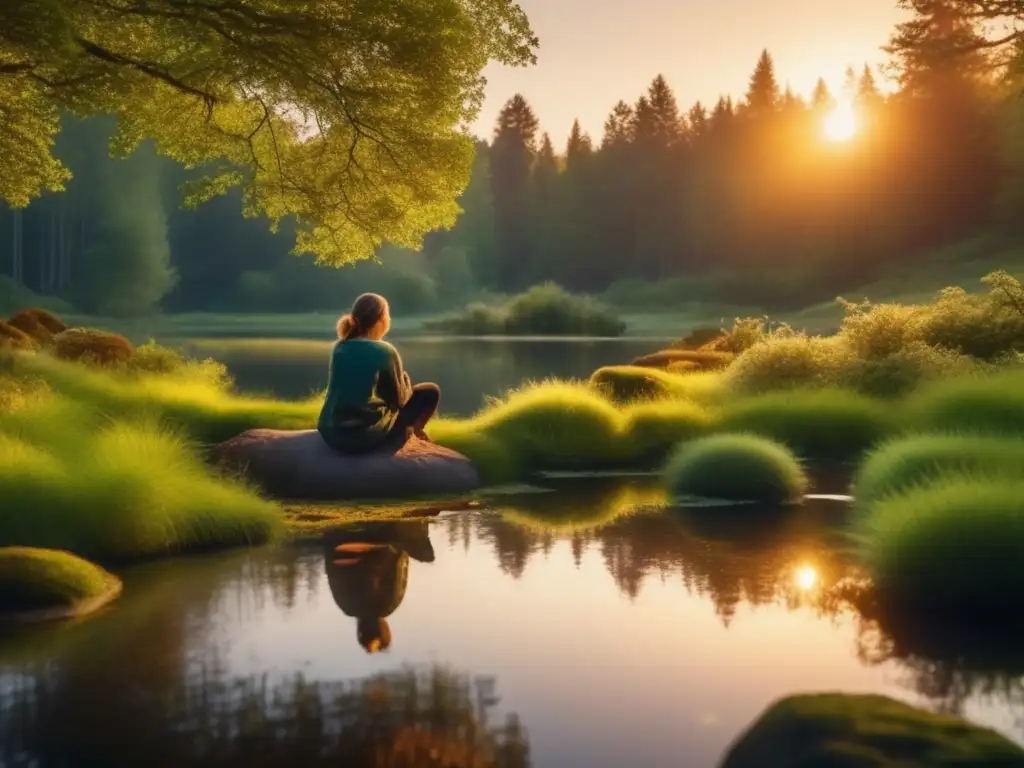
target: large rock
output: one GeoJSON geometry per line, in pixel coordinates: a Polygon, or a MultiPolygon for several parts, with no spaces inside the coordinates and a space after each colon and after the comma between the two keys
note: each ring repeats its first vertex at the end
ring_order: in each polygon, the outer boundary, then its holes
{"type": "Polygon", "coordinates": [[[991,730],[973,725],[957,717],[930,713],[886,697],[874,695],[813,694],[793,696],[775,703],[732,745],[719,768],[931,768],[959,766],[977,768],[1005,768],[1024,766],[1024,753],[1019,746],[991,730]]]}
{"type": "Polygon", "coordinates": [[[259,429],[246,432],[219,446],[215,454],[218,461],[242,469],[248,477],[269,493],[280,498],[300,500],[393,499],[432,495],[461,494],[480,488],[481,480],[476,466],[465,456],[437,445],[414,439],[406,443],[399,451],[354,455],[341,454],[329,448],[316,430],[294,432],[259,429]]]}

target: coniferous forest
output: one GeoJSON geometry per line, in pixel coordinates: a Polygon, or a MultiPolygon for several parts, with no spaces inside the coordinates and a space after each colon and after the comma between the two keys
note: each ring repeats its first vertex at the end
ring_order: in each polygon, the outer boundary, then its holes
{"type": "Polygon", "coordinates": [[[455,305],[480,292],[511,293],[551,280],[570,290],[651,304],[644,286],[661,285],[660,302],[698,298],[781,310],[828,299],[894,267],[910,265],[934,251],[982,235],[1015,241],[1024,236],[1018,213],[1024,203],[1024,101],[1024,52],[986,47],[956,3],[928,2],[919,5],[917,16],[893,31],[885,69],[851,65],[840,88],[821,81],[807,99],[790,91],[767,50],[756,60],[746,92],[708,104],[687,102],[663,76],[654,77],[645,93],[612,106],[601,137],[589,137],[577,123],[558,135],[542,133],[527,94],[513,96],[502,109],[492,135],[478,141],[471,181],[459,200],[462,212],[453,228],[430,233],[420,253],[387,245],[373,261],[333,269],[290,254],[295,239],[287,218],[276,233],[265,219],[242,217],[242,194],[230,191],[191,210],[180,207],[178,189],[191,173],[145,144],[125,161],[108,157],[113,120],[64,118],[55,153],[74,173],[65,192],[46,195],[22,209],[0,211],[0,303],[28,291],[58,297],[84,313],[116,316],[185,311],[285,312],[336,309],[355,291],[370,288],[387,292],[400,312],[425,312],[455,305]],[[841,135],[843,118],[856,120],[857,132],[847,140],[841,135]]]}

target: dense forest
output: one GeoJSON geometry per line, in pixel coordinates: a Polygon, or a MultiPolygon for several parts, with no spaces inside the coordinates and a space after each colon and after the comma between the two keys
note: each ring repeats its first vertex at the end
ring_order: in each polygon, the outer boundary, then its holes
{"type": "Polygon", "coordinates": [[[994,60],[960,3],[920,2],[917,15],[894,31],[888,50],[895,88],[882,88],[883,75],[868,66],[848,69],[845,83],[833,93],[823,80],[806,101],[785,87],[768,51],[761,53],[743,97],[685,107],[660,75],[637,100],[614,105],[598,143],[574,125],[563,143],[539,132],[539,120],[525,96],[516,95],[503,107],[490,141],[478,141],[471,181],[459,200],[462,213],[453,227],[428,234],[421,253],[387,245],[378,260],[335,269],[290,254],[296,236],[287,217],[274,232],[266,218],[243,216],[243,194],[232,190],[191,210],[180,207],[178,190],[193,174],[145,143],[126,160],[109,158],[113,120],[64,118],[54,152],[74,174],[65,192],[46,195],[22,209],[0,209],[0,298],[20,287],[63,298],[82,312],[121,316],[161,310],[270,312],[338,309],[359,289],[387,292],[400,311],[419,312],[455,305],[480,292],[511,293],[550,279],[572,290],[626,298],[645,284],[671,285],[681,301],[695,296],[781,309],[829,298],[889,267],[984,232],[1012,239],[1024,235],[1017,213],[1024,203],[1023,52],[1012,50],[1009,65],[994,60]],[[848,141],[829,140],[825,128],[839,109],[852,112],[858,129],[848,141]]]}

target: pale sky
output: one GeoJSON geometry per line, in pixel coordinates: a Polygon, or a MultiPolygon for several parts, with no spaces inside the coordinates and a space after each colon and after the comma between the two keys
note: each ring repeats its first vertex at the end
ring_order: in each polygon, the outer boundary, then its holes
{"type": "Polygon", "coordinates": [[[537,65],[526,70],[493,66],[484,73],[488,79],[487,100],[474,131],[490,140],[498,111],[515,92],[522,92],[539,116],[542,130],[551,132],[556,148],[562,150],[575,117],[599,141],[605,119],[619,98],[633,104],[657,74],[664,74],[684,110],[698,99],[711,106],[721,93],[741,98],[761,50],[767,47],[775,59],[777,75],[783,88],[788,81],[795,92],[808,96],[818,76],[824,77],[835,93],[840,88],[847,63],[860,70],[865,63],[880,64],[887,58],[881,49],[896,22],[904,17],[891,0],[580,0],[519,0],[540,40],[537,65]]]}

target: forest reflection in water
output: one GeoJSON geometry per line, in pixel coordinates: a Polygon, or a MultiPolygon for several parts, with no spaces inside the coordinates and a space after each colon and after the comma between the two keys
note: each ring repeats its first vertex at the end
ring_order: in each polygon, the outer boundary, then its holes
{"type": "MultiPolygon", "coordinates": [[[[543,756],[579,754],[586,764],[602,764],[598,736],[588,745],[578,735],[589,730],[583,689],[568,696],[582,711],[564,708],[552,724],[522,691],[537,683],[509,678],[509,665],[542,664],[544,685],[576,688],[581,681],[560,667],[530,651],[515,637],[501,638],[482,656],[451,647],[444,625],[457,635],[482,622],[478,560],[464,561],[443,587],[427,578],[468,553],[477,553],[506,580],[529,588],[533,573],[562,558],[570,572],[598,562],[624,603],[617,614],[601,617],[610,633],[628,631],[629,616],[649,588],[672,582],[713,609],[721,630],[731,634],[769,614],[812,616],[814,621],[855,629],[839,638],[865,671],[877,666],[892,670],[909,697],[935,708],[968,714],[972,705],[998,711],[1005,730],[1024,730],[1024,645],[1006,638],[998,647],[971,633],[957,635],[872,609],[871,595],[844,537],[845,505],[819,500],[785,513],[745,510],[665,511],[658,488],[639,481],[578,485],[569,490],[507,499],[492,509],[399,523],[365,524],[326,536],[320,545],[160,564],[129,575],[124,601],[92,621],[0,641],[0,765],[206,765],[501,766],[550,765],[543,756]],[[327,633],[327,658],[345,658],[344,665],[308,664],[327,633]],[[441,664],[423,662],[440,648],[449,649],[441,664]],[[506,703],[500,691],[514,681],[516,694],[506,703]],[[551,745],[554,731],[565,732],[567,744],[551,745]],[[248,641],[260,633],[271,633],[261,644],[248,641]]],[[[511,613],[502,628],[541,623],[552,636],[575,629],[551,624],[550,614],[501,603],[488,608],[511,613]]],[[[602,734],[651,759],[667,754],[668,746],[651,747],[644,734],[623,724],[620,732],[602,734]]],[[[542,586],[567,608],[587,596],[551,582],[542,586]]],[[[654,667],[687,650],[685,642],[676,649],[648,646],[654,667]]],[[[585,653],[589,637],[573,636],[566,652],[585,653]]],[[[730,718],[724,738],[735,736],[747,723],[730,718]]],[[[598,657],[606,665],[638,662],[598,657]]]]}

